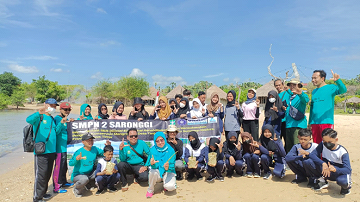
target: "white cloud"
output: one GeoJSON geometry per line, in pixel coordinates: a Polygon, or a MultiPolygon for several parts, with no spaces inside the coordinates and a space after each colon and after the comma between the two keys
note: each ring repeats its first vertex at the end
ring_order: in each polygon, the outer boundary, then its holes
{"type": "Polygon", "coordinates": [[[37,10],[36,14],[38,15],[51,16],[57,16],[61,15],[59,13],[51,12],[50,9],[52,7],[54,7],[62,3],[62,1],[60,0],[35,0],[35,9],[37,10]]]}
{"type": "Polygon", "coordinates": [[[229,82],[230,80],[230,78],[224,78],[223,81],[225,82],[229,82]]]}
{"type": "Polygon", "coordinates": [[[107,13],[104,9],[100,8],[97,8],[96,12],[97,11],[99,13],[107,14],[107,13]]]}
{"type": "Polygon", "coordinates": [[[106,47],[114,45],[120,45],[122,44],[118,42],[113,40],[111,40],[104,42],[100,43],[100,46],[106,47]]]}
{"type": "Polygon", "coordinates": [[[67,67],[68,65],[61,63],[56,63],[56,65],[61,66],[67,67]]]}
{"type": "MultiPolygon", "coordinates": [[[[15,14],[10,11],[9,7],[18,5],[19,3],[20,5],[20,1],[16,0],[1,0],[0,3],[0,24],[7,25],[16,26],[26,28],[30,28],[35,27],[29,23],[17,20],[11,19],[14,18],[15,14]]],[[[5,28],[5,26],[0,26],[1,28],[5,28]]]]}
{"type": "Polygon", "coordinates": [[[50,71],[55,72],[63,72],[63,69],[59,68],[55,68],[57,69],[53,68],[51,69],[50,70],[50,71]]]}
{"type": "Polygon", "coordinates": [[[138,68],[134,68],[130,74],[129,76],[134,77],[146,77],[147,75],[139,69],[138,68]]]}
{"type": "Polygon", "coordinates": [[[186,83],[186,81],[180,76],[172,76],[168,77],[160,75],[156,75],[152,76],[152,78],[155,84],[156,82],[158,86],[159,85],[168,85],[172,82],[174,82],[178,85],[185,85],[186,83]]]}
{"type": "Polygon", "coordinates": [[[237,77],[232,80],[236,83],[239,82],[240,82],[240,78],[237,77]]]}
{"type": "Polygon", "coordinates": [[[101,72],[98,72],[96,73],[89,78],[94,79],[99,79],[97,80],[103,79],[102,74],[101,72]]]}
{"type": "Polygon", "coordinates": [[[8,66],[11,70],[16,71],[22,73],[35,73],[40,71],[34,66],[28,67],[27,67],[16,64],[11,64],[8,66]]]}
{"type": "Polygon", "coordinates": [[[224,74],[225,73],[218,73],[220,74],[211,75],[203,76],[206,78],[211,78],[220,76],[224,74]]]}
{"type": "Polygon", "coordinates": [[[24,60],[57,60],[58,58],[56,57],[44,55],[45,56],[31,56],[23,58],[19,58],[17,59],[24,60]]]}

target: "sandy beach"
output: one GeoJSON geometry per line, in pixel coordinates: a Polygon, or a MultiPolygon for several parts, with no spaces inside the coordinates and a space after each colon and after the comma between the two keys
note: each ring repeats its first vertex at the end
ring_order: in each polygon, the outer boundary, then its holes
{"type": "MultiPolygon", "coordinates": [[[[316,192],[306,187],[306,182],[299,185],[289,183],[296,177],[291,171],[286,171],[286,176],[282,179],[273,178],[266,180],[259,178],[258,179],[235,176],[231,178],[225,178],[224,182],[216,181],[212,183],[206,183],[205,178],[201,181],[191,181],[183,180],[177,182],[178,188],[175,192],[164,193],[160,183],[157,184],[155,194],[149,201],[163,201],[167,200],[174,201],[223,201],[227,200],[236,201],[323,201],[335,201],[346,198],[342,201],[360,201],[358,181],[359,182],[360,157],[358,154],[360,150],[357,144],[360,116],[353,116],[335,115],[335,128],[338,132],[339,143],[349,151],[352,169],[352,187],[351,194],[347,196],[343,196],[339,194],[341,188],[334,182],[330,182],[330,186],[326,189],[316,192]]],[[[0,184],[0,201],[32,201],[34,177],[33,158],[32,154],[24,153],[20,151],[13,153],[0,158],[1,167],[0,184]]],[[[131,184],[127,192],[119,191],[115,193],[106,192],[99,196],[95,196],[96,189],[92,191],[88,191],[82,198],[75,198],[70,187],[68,193],[55,195],[50,201],[84,201],[88,202],[111,201],[144,201],[147,188],[147,184],[140,185],[136,184],[131,184]]],[[[79,106],[74,105],[71,114],[79,114],[79,106]]],[[[42,106],[27,105],[26,109],[36,109],[42,106]]],[[[92,114],[97,115],[97,107],[92,105],[92,114]]],[[[132,107],[127,107],[124,114],[129,114],[132,107]]],[[[52,182],[50,182],[48,194],[52,189],[52,182]]],[[[152,107],[147,108],[148,112],[151,112],[152,107]]]]}

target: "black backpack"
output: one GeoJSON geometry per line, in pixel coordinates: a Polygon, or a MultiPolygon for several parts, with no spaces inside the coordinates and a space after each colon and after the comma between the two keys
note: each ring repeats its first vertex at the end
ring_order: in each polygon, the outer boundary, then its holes
{"type": "MultiPolygon", "coordinates": [[[[34,152],[34,145],[35,143],[33,130],[33,126],[32,124],[28,124],[28,125],[24,127],[23,132],[24,136],[23,140],[23,144],[24,152],[34,152]]],[[[41,123],[43,119],[43,114],[42,116],[41,114],[40,119],[35,135],[37,134],[41,123]]]]}

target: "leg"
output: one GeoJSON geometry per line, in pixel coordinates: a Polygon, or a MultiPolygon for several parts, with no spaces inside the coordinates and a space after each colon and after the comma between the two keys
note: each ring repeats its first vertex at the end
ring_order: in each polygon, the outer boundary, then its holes
{"type": "Polygon", "coordinates": [[[166,189],[168,191],[174,191],[176,188],[176,180],[175,173],[166,172],[163,178],[163,183],[164,189],[166,189]]]}
{"type": "Polygon", "coordinates": [[[95,180],[99,191],[103,191],[106,185],[108,180],[108,176],[107,175],[103,175],[101,176],[96,176],[95,180]]]}
{"type": "Polygon", "coordinates": [[[148,192],[150,193],[154,193],[154,187],[156,183],[161,181],[160,173],[158,169],[151,169],[149,172],[149,183],[148,192]]]}
{"type": "Polygon", "coordinates": [[[144,166],[141,165],[130,165],[134,173],[135,173],[135,177],[137,178],[138,182],[147,182],[148,180],[148,170],[145,171],[141,173],[139,173],[140,168],[144,166]]]}
{"type": "Polygon", "coordinates": [[[252,136],[254,140],[254,141],[258,141],[259,139],[259,124],[258,120],[254,120],[250,121],[250,128],[252,136]]]}
{"type": "Polygon", "coordinates": [[[303,161],[301,160],[297,160],[295,161],[287,162],[287,163],[289,167],[294,173],[296,175],[296,179],[300,181],[303,180],[305,180],[307,176],[306,177],[306,172],[303,165],[303,161]]]}
{"type": "Polygon", "coordinates": [[[264,168],[264,173],[267,174],[265,173],[269,173],[271,172],[270,167],[271,158],[270,156],[266,154],[262,154],[261,157],[261,163],[263,170],[264,168]]]}
{"type": "Polygon", "coordinates": [[[85,187],[89,181],[89,177],[86,175],[78,175],[73,178],[73,182],[75,183],[74,186],[74,193],[78,195],[82,195],[83,191],[84,193],[85,187]]]}
{"type": "Polygon", "coordinates": [[[322,140],[322,136],[320,130],[320,124],[312,124],[311,126],[313,141],[314,142],[319,144],[322,140]]]}
{"type": "Polygon", "coordinates": [[[246,173],[248,174],[252,174],[253,172],[252,160],[251,162],[252,155],[249,153],[247,153],[243,155],[243,159],[244,159],[247,166],[247,170],[246,173]]]}
{"type": "Polygon", "coordinates": [[[298,143],[299,143],[299,141],[297,137],[298,136],[298,132],[300,129],[301,128],[297,128],[293,127],[295,128],[287,128],[286,133],[287,134],[286,141],[287,141],[286,143],[286,147],[285,149],[287,153],[290,151],[293,146],[294,145],[298,143]]]}
{"type": "Polygon", "coordinates": [[[284,148],[286,148],[286,121],[285,121],[281,123],[281,136],[284,140],[285,146],[284,144],[284,148]]]}
{"type": "Polygon", "coordinates": [[[217,173],[219,176],[220,177],[224,167],[224,161],[223,160],[219,160],[217,163],[216,168],[217,173]]]}
{"type": "Polygon", "coordinates": [[[48,186],[48,182],[50,178],[52,170],[53,162],[55,157],[51,154],[44,154],[40,155],[35,155],[34,158],[35,175],[34,190],[34,194],[33,201],[37,201],[42,199],[45,194],[46,194],[48,186]]]}
{"type": "Polygon", "coordinates": [[[59,184],[63,186],[64,185],[68,183],[67,180],[66,175],[68,170],[67,161],[67,154],[68,153],[64,152],[62,153],[61,154],[60,167],[59,184]]]}
{"type": "Polygon", "coordinates": [[[55,164],[53,172],[53,187],[54,187],[53,191],[56,192],[60,189],[59,178],[60,175],[61,153],[57,153],[56,156],[55,164]]]}
{"type": "Polygon", "coordinates": [[[243,123],[243,128],[244,132],[248,132],[251,133],[250,125],[250,121],[248,120],[244,120],[243,123]]]}
{"type": "Polygon", "coordinates": [[[86,185],[87,188],[89,189],[94,188],[96,187],[95,182],[95,176],[96,178],[95,173],[95,169],[88,175],[89,181],[86,185]]]}
{"type": "Polygon", "coordinates": [[[127,185],[127,181],[126,174],[134,174],[134,173],[130,165],[126,162],[119,162],[117,165],[119,173],[120,173],[120,176],[121,186],[124,187],[127,185]]]}
{"type": "Polygon", "coordinates": [[[109,188],[113,188],[115,185],[116,184],[118,183],[120,178],[120,174],[119,173],[115,173],[111,175],[108,180],[108,184],[107,187],[109,188]]]}
{"type": "Polygon", "coordinates": [[[201,170],[204,165],[203,165],[199,163],[198,164],[196,170],[195,168],[195,173],[198,178],[201,178],[202,177],[200,173],[201,170]]]}
{"type": "Polygon", "coordinates": [[[194,177],[195,173],[195,169],[193,168],[188,168],[187,164],[185,167],[186,167],[186,171],[188,172],[188,179],[190,180],[194,177]]]}
{"type": "Polygon", "coordinates": [[[237,174],[242,175],[243,173],[243,169],[245,164],[243,160],[236,160],[235,166],[235,170],[237,174]]]}
{"type": "Polygon", "coordinates": [[[351,187],[352,182],[351,181],[351,175],[349,174],[345,175],[339,175],[336,179],[337,184],[340,186],[341,186],[342,189],[350,189],[351,187]]]}
{"type": "Polygon", "coordinates": [[[275,164],[274,167],[273,172],[276,177],[283,178],[285,175],[285,165],[282,160],[282,158],[278,158],[275,160],[275,164]]]}
{"type": "Polygon", "coordinates": [[[259,175],[260,175],[260,168],[261,160],[260,156],[256,154],[252,154],[251,159],[251,164],[253,168],[253,172],[259,175]]]}
{"type": "Polygon", "coordinates": [[[312,184],[310,183],[314,184],[316,179],[320,178],[322,175],[322,167],[320,165],[316,165],[314,161],[310,159],[307,159],[303,161],[303,166],[305,170],[306,174],[309,178],[309,183],[312,184]]]}
{"type": "Polygon", "coordinates": [[[185,165],[184,165],[182,160],[176,160],[175,163],[176,179],[178,180],[182,180],[183,179],[182,174],[185,168],[185,165]]]}
{"type": "Polygon", "coordinates": [[[208,166],[207,171],[212,177],[215,177],[215,167],[208,166]]]}

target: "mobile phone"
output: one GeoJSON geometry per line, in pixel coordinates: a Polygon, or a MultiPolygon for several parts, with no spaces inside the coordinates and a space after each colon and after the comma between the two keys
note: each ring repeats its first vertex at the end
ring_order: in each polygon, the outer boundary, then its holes
{"type": "Polygon", "coordinates": [[[171,106],[170,106],[173,111],[175,108],[175,106],[173,105],[171,106]]]}
{"type": "Polygon", "coordinates": [[[286,101],[282,101],[283,106],[288,107],[287,102],[286,101]]]}

